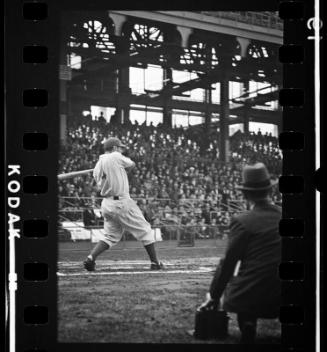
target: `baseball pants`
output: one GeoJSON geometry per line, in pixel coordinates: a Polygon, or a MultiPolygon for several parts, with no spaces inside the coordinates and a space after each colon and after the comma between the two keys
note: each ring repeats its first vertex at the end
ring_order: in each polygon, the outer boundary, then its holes
{"type": "Polygon", "coordinates": [[[101,206],[101,211],[104,218],[104,232],[99,239],[107,244],[111,247],[118,243],[121,239],[124,231],[131,233],[137,240],[141,241],[144,245],[148,245],[152,243],[156,242],[150,225],[145,219],[141,211],[134,200],[130,198],[125,198],[117,200],[114,200],[110,198],[103,198],[101,206]]]}

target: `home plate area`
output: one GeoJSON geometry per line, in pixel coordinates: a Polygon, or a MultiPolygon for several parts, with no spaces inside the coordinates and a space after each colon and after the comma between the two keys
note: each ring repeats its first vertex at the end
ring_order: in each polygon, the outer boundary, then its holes
{"type": "Polygon", "coordinates": [[[214,272],[218,262],[219,262],[219,258],[199,258],[193,259],[186,258],[182,259],[164,261],[165,270],[150,270],[150,265],[149,261],[135,260],[96,260],[96,270],[93,272],[89,272],[84,269],[82,262],[72,261],[59,262],[57,275],[61,277],[69,277],[90,275],[94,276],[107,275],[139,275],[144,274],[159,275],[163,275],[185,273],[189,274],[214,272]]]}

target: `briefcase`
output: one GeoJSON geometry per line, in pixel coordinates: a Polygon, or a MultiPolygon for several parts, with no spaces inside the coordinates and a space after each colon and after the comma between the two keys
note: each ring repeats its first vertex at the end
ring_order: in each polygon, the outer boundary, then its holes
{"type": "Polygon", "coordinates": [[[197,309],[195,317],[195,327],[194,336],[195,338],[204,340],[209,339],[226,339],[228,336],[228,329],[229,317],[226,312],[227,311],[214,309],[206,310],[197,309]]]}

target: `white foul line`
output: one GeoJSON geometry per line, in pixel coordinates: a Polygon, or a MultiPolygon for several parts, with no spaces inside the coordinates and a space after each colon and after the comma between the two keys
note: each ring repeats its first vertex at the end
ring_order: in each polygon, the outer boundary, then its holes
{"type": "Polygon", "coordinates": [[[97,276],[101,276],[122,275],[129,275],[150,274],[178,274],[183,273],[187,274],[204,273],[208,273],[213,271],[213,269],[211,268],[200,268],[202,269],[192,270],[173,270],[165,271],[167,270],[149,271],[115,271],[109,272],[111,271],[103,272],[87,272],[71,273],[67,273],[57,272],[57,276],[64,277],[69,277],[90,276],[88,277],[97,276]]]}
{"type": "MultiPolygon", "coordinates": [[[[116,268],[119,266],[125,267],[126,266],[131,266],[131,268],[135,267],[136,266],[149,266],[149,262],[147,261],[138,262],[134,261],[121,261],[117,262],[103,261],[97,261],[97,264],[99,264],[103,266],[113,266],[116,268]]],[[[81,262],[59,262],[58,265],[64,267],[72,268],[73,267],[79,267],[81,266],[81,262]]],[[[164,265],[167,266],[176,266],[176,264],[174,263],[166,263],[165,261],[164,265]]]]}

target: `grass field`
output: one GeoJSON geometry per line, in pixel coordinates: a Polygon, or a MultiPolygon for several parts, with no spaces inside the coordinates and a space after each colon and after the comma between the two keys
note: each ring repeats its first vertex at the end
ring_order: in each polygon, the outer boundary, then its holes
{"type": "MultiPolygon", "coordinates": [[[[121,243],[110,251],[105,252],[97,261],[97,271],[92,273],[84,271],[81,264],[93,244],[85,242],[59,243],[58,286],[59,301],[58,342],[108,342],[141,343],[205,343],[232,344],[238,343],[240,335],[234,314],[230,314],[229,337],[225,340],[200,341],[195,339],[186,332],[194,328],[195,310],[203,301],[219,258],[223,255],[226,243],[221,240],[200,240],[195,243],[195,247],[178,247],[175,241],[157,242],[158,253],[161,259],[166,265],[166,271],[149,271],[149,265],[146,254],[140,243],[132,241],[121,243]]],[[[276,320],[259,320],[257,344],[280,343],[280,323],[276,320]]]]}

